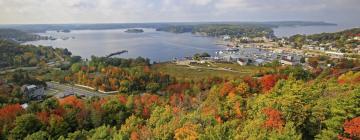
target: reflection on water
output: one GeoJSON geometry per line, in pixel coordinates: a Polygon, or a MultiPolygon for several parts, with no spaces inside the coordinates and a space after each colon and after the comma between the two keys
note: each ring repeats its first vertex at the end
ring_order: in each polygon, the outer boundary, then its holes
{"type": "Polygon", "coordinates": [[[53,31],[42,33],[40,35],[58,38],[57,40],[44,40],[29,42],[25,44],[29,44],[51,46],[62,48],[68,48],[75,55],[79,55],[85,58],[88,58],[92,55],[101,56],[105,56],[111,53],[122,50],[128,50],[129,52],[121,55],[121,57],[128,58],[135,58],[139,56],[149,58],[153,61],[166,61],[171,60],[174,58],[178,58],[187,56],[191,56],[196,53],[208,52],[213,55],[216,50],[224,49],[224,47],[216,45],[216,39],[208,37],[198,37],[188,33],[182,34],[178,34],[163,32],[158,32],[153,29],[144,29],[145,33],[125,33],[124,30],[76,30],[69,33],[60,33],[53,31]]]}

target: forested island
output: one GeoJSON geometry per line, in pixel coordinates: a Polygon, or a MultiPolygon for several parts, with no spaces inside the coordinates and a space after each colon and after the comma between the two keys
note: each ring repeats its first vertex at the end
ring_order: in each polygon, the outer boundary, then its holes
{"type": "Polygon", "coordinates": [[[168,26],[156,29],[158,30],[156,31],[163,31],[175,33],[184,33],[188,32],[196,34],[199,34],[207,36],[218,37],[226,35],[237,37],[245,36],[254,37],[264,37],[262,36],[270,37],[274,37],[273,31],[270,27],[262,25],[250,24],[241,24],[237,25],[229,24],[213,24],[205,25],[207,24],[203,25],[182,25],[168,26]]]}
{"type": "Polygon", "coordinates": [[[145,31],[142,29],[128,29],[124,32],[129,33],[142,33],[145,31]]]}

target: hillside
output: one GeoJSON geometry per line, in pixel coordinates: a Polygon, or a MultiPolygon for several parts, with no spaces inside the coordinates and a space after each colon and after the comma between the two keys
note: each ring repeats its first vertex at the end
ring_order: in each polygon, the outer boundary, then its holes
{"type": "Polygon", "coordinates": [[[55,49],[51,47],[45,47],[43,46],[37,47],[30,45],[20,45],[16,43],[4,40],[0,40],[0,70],[1,68],[10,67],[25,67],[36,66],[52,61],[60,60],[59,59],[57,55],[59,55],[63,57],[69,57],[69,52],[65,49],[55,49]]]}
{"type": "Polygon", "coordinates": [[[32,41],[42,39],[47,39],[47,37],[42,37],[38,35],[36,35],[29,33],[14,29],[0,29],[0,39],[16,41],[17,42],[32,41]]]}
{"type": "MultiPolygon", "coordinates": [[[[1,139],[98,139],[102,138],[111,139],[274,139],[335,139],[339,138],[358,139],[359,114],[360,72],[342,71],[347,69],[334,67],[319,71],[311,71],[305,70],[298,66],[272,66],[267,68],[255,67],[243,67],[230,64],[214,64],[231,67],[235,70],[245,72],[240,74],[221,74],[225,71],[186,68],[167,64],[160,64],[150,65],[149,60],[141,58],[132,59],[93,57],[88,61],[79,61],[75,63],[68,69],[59,70],[53,69],[41,69],[34,71],[22,71],[10,72],[0,76],[0,119],[1,139]],[[43,100],[30,100],[20,88],[23,84],[33,84],[42,85],[47,81],[49,89],[45,91],[46,95],[43,100]],[[75,90],[75,96],[52,96],[59,94],[70,93],[75,90]],[[112,94],[102,93],[93,90],[116,91],[112,94]],[[85,90],[84,87],[91,87],[91,90],[85,90]],[[20,106],[26,102],[28,107],[20,106]],[[195,74],[202,74],[201,77],[195,74]]],[[[3,51],[11,51],[22,58],[25,51],[23,46],[2,42],[1,48],[8,48],[3,51]]],[[[36,52],[46,48],[40,47],[29,47],[36,52]]]]}

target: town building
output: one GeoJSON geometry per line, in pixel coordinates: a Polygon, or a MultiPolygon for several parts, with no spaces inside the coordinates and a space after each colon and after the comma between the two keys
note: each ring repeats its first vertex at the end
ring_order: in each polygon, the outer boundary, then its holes
{"type": "Polygon", "coordinates": [[[40,100],[44,98],[45,96],[45,94],[44,87],[40,86],[32,85],[23,85],[21,89],[22,89],[22,91],[27,98],[31,100],[40,100]]]}

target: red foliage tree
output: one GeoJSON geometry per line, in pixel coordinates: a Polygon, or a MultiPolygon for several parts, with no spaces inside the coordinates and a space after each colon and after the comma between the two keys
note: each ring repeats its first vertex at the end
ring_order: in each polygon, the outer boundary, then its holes
{"type": "Polygon", "coordinates": [[[220,92],[221,96],[225,96],[229,94],[230,92],[234,92],[235,90],[235,86],[230,82],[226,82],[220,90],[220,92]]]}
{"type": "Polygon", "coordinates": [[[24,112],[24,110],[21,106],[20,104],[13,104],[11,105],[7,105],[4,107],[0,109],[0,127],[7,123],[9,123],[13,121],[14,119],[15,121],[16,116],[24,112]]]}
{"type": "Polygon", "coordinates": [[[101,111],[103,109],[100,107],[108,101],[108,99],[104,98],[101,99],[97,101],[95,101],[92,103],[92,107],[97,111],[101,111]]]}
{"type": "Polygon", "coordinates": [[[84,108],[84,104],[81,100],[74,96],[69,96],[65,98],[59,100],[60,105],[70,105],[77,108],[81,109],[84,108]]]}
{"type": "Polygon", "coordinates": [[[178,106],[183,104],[184,100],[184,94],[180,93],[178,94],[174,94],[170,96],[169,103],[173,106],[178,106]]]}
{"type": "Polygon", "coordinates": [[[39,112],[36,114],[38,119],[39,119],[41,123],[46,124],[48,124],[50,117],[50,113],[49,112],[41,111],[43,112],[39,112]]]}
{"type": "Polygon", "coordinates": [[[150,110],[146,107],[144,107],[142,111],[142,117],[147,118],[151,117],[150,116],[150,110]]]}
{"type": "Polygon", "coordinates": [[[169,91],[171,93],[181,93],[185,91],[185,90],[190,88],[190,84],[186,82],[184,83],[179,83],[170,85],[167,87],[167,91],[169,91]]]}
{"type": "Polygon", "coordinates": [[[349,121],[346,121],[343,126],[344,130],[345,133],[349,134],[351,138],[358,139],[360,139],[360,117],[356,117],[349,121]]]}
{"type": "Polygon", "coordinates": [[[276,83],[279,79],[279,76],[277,75],[266,75],[264,76],[260,79],[260,80],[263,92],[266,92],[270,90],[274,87],[276,83]]]}
{"type": "Polygon", "coordinates": [[[284,126],[284,122],[282,118],[281,112],[275,109],[271,108],[267,108],[263,110],[263,113],[265,113],[267,118],[264,125],[266,128],[279,130],[280,129],[284,126]]]}
{"type": "Polygon", "coordinates": [[[243,80],[246,84],[247,83],[250,88],[251,91],[253,92],[257,92],[259,89],[260,85],[258,81],[258,80],[255,79],[251,77],[247,76],[248,77],[244,77],[243,80]]]}
{"type": "Polygon", "coordinates": [[[149,107],[153,105],[154,104],[158,103],[159,101],[159,97],[157,95],[147,94],[143,94],[141,97],[141,103],[145,105],[143,106],[149,107]]]}
{"type": "Polygon", "coordinates": [[[130,137],[131,140],[139,140],[139,138],[140,140],[139,135],[136,131],[132,131],[130,137]]]}
{"type": "Polygon", "coordinates": [[[119,95],[118,98],[120,102],[120,103],[125,104],[127,103],[127,97],[123,95],[119,95]]]}

